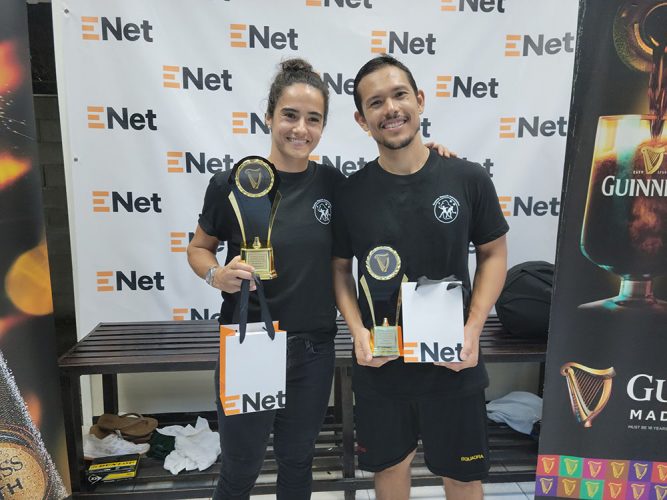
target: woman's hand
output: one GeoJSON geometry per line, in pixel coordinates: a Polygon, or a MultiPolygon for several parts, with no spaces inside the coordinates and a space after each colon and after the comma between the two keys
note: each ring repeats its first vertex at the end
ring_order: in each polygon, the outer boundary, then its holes
{"type": "Polygon", "coordinates": [[[452,157],[455,158],[457,157],[457,154],[444,146],[433,142],[428,142],[424,144],[428,148],[434,150],[441,156],[448,158],[452,157]]]}
{"type": "Polygon", "coordinates": [[[240,256],[237,255],[226,265],[217,268],[213,278],[212,285],[216,288],[228,293],[235,293],[240,291],[242,280],[245,279],[250,280],[250,291],[255,290],[256,286],[253,278],[254,268],[242,261],[240,256]]]}

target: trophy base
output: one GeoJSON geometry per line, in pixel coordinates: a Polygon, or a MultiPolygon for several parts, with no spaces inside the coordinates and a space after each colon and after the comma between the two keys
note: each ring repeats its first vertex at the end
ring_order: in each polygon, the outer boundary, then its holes
{"type": "Polygon", "coordinates": [[[254,267],[256,275],[262,280],[268,280],[276,278],[277,275],[274,264],[273,247],[255,248],[243,248],[242,246],[240,254],[242,260],[253,267],[254,267]]]}
{"type": "Polygon", "coordinates": [[[370,345],[373,358],[374,357],[400,356],[400,352],[401,336],[400,327],[396,326],[376,326],[371,330],[370,345]]]}

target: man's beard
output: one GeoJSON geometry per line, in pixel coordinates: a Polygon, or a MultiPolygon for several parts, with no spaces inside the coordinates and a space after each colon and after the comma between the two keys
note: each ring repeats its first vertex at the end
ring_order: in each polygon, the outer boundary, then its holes
{"type": "Polygon", "coordinates": [[[391,150],[397,150],[402,149],[410,145],[419,131],[417,127],[412,135],[404,139],[399,139],[392,141],[382,138],[376,141],[381,145],[391,150]]]}

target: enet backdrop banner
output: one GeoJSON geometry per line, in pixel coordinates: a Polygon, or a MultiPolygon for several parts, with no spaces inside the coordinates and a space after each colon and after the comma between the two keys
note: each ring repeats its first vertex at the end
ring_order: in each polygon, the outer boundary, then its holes
{"type": "Polygon", "coordinates": [[[536,483],[536,497],[601,499],[662,500],[667,498],[667,369],[664,356],[667,351],[667,170],[667,131],[662,120],[655,119],[667,108],[667,0],[588,0],[582,2],[573,101],[566,158],[567,180],[559,240],[546,369],[545,394],[536,483]]]}
{"type": "Polygon", "coordinates": [[[207,184],[214,171],[231,168],[236,161],[250,154],[268,155],[271,140],[264,119],[268,89],[280,61],[297,55],[310,61],[328,84],[331,93],[330,118],[313,159],[335,166],[349,175],[377,156],[376,144],[353,122],[352,80],[363,63],[379,52],[388,52],[408,64],[427,99],[421,125],[423,135],[488,168],[510,225],[510,265],[527,260],[553,261],[558,218],[576,31],[577,0],[425,0],[409,3],[402,0],[194,0],[53,0],[59,92],[74,265],[78,331],[81,337],[100,321],[125,321],[216,318],[220,297],[191,272],[184,253],[197,221],[207,184]]]}
{"type": "Polygon", "coordinates": [[[42,180],[36,157],[36,136],[28,41],[27,8],[24,0],[5,0],[0,7],[0,498],[59,499],[68,496],[63,480],[68,483],[68,470],[57,362],[52,295],[41,199],[42,180]]]}

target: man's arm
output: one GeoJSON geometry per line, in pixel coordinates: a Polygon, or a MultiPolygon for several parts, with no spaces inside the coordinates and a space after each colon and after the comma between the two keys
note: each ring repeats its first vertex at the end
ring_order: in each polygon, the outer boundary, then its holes
{"type": "Polygon", "coordinates": [[[364,327],[357,300],[356,291],[352,270],[352,259],[346,259],[334,257],[332,262],[333,282],[337,306],[349,327],[353,338],[356,358],[359,365],[375,367],[379,367],[392,360],[398,357],[379,357],[373,358],[370,346],[370,331],[364,327]]]}
{"type": "Polygon", "coordinates": [[[478,362],[479,340],[482,330],[489,313],[499,296],[505,283],[507,268],[507,253],[506,236],[504,235],[493,241],[476,247],[477,266],[473,282],[472,295],[468,319],[464,328],[464,344],[461,353],[462,362],[454,363],[434,363],[440,366],[444,366],[453,370],[457,371],[476,366],[478,362]]]}
{"type": "Polygon", "coordinates": [[[255,290],[255,284],[252,275],[254,268],[241,261],[240,256],[236,256],[225,266],[220,267],[216,257],[216,251],[220,241],[215,237],[208,235],[198,224],[193,238],[187,248],[187,254],[188,262],[193,270],[199,277],[204,278],[211,267],[215,266],[219,266],[214,273],[212,286],[228,293],[239,292],[242,278],[250,280],[250,290],[255,290]]]}

